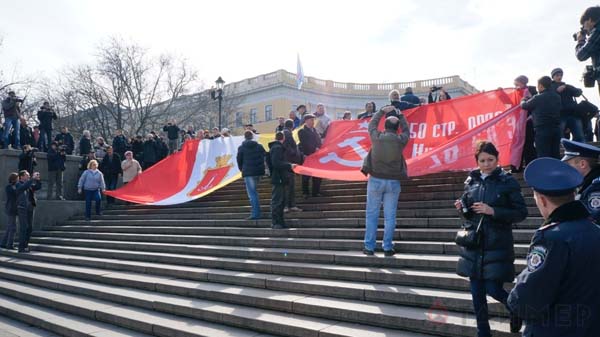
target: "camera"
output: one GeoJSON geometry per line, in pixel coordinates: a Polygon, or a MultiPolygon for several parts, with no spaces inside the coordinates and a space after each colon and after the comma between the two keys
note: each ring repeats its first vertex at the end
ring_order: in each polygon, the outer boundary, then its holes
{"type": "Polygon", "coordinates": [[[433,92],[443,89],[443,87],[433,86],[430,88],[431,92],[433,92]]]}
{"type": "Polygon", "coordinates": [[[470,215],[471,215],[471,211],[470,207],[472,206],[474,202],[471,198],[466,195],[463,195],[459,200],[461,207],[459,211],[460,215],[466,218],[470,215]]]}
{"type": "Polygon", "coordinates": [[[586,88],[593,88],[595,85],[597,72],[592,65],[587,65],[584,72],[582,76],[583,83],[586,88]]]}
{"type": "Polygon", "coordinates": [[[585,36],[586,34],[585,28],[581,27],[579,32],[574,33],[572,36],[574,40],[575,41],[579,40],[577,39],[577,35],[580,33],[585,36]]]}

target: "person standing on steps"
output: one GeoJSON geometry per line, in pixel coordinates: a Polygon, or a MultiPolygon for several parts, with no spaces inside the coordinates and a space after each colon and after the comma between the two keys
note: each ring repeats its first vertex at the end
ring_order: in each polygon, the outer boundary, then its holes
{"type": "MultiPolygon", "coordinates": [[[[322,144],[320,135],[315,128],[315,116],[311,114],[305,114],[303,120],[304,126],[298,130],[299,143],[298,147],[304,156],[308,156],[318,151],[322,144]]],[[[304,199],[308,199],[311,194],[314,197],[321,197],[320,188],[322,179],[317,177],[306,176],[302,176],[302,188],[304,199]],[[309,181],[312,180],[312,194],[309,193],[309,181]]]]}
{"type": "Polygon", "coordinates": [[[5,188],[5,196],[6,200],[5,205],[5,212],[7,216],[6,229],[1,242],[0,240],[0,248],[12,250],[14,249],[14,237],[16,232],[17,226],[16,220],[17,216],[17,197],[16,186],[18,179],[18,173],[12,173],[8,176],[8,184],[5,188]]]}
{"type": "Polygon", "coordinates": [[[395,252],[392,242],[396,225],[396,214],[401,186],[401,179],[407,178],[407,168],[403,151],[410,137],[408,123],[402,112],[390,105],[378,111],[372,118],[368,126],[368,130],[372,146],[364,160],[361,172],[368,176],[366,212],[366,225],[363,254],[368,255],[374,255],[380,209],[383,203],[385,223],[383,242],[383,248],[385,256],[393,256],[395,252]],[[378,130],[379,121],[388,113],[395,114],[385,119],[384,132],[378,130]]]}
{"type": "Polygon", "coordinates": [[[565,163],[552,158],[539,158],[532,162],[524,172],[525,181],[533,189],[535,202],[545,221],[533,236],[527,257],[527,267],[519,274],[515,285],[508,297],[508,306],[526,322],[523,336],[534,336],[555,337],[564,336],[593,337],[600,336],[600,226],[593,222],[588,211],[581,202],[575,200],[576,188],[582,184],[584,178],[576,169],[565,163]]]}
{"type": "Polygon", "coordinates": [[[37,202],[34,192],[42,188],[40,172],[35,172],[32,179],[27,171],[23,170],[19,172],[19,181],[16,186],[17,200],[17,210],[19,221],[19,236],[18,253],[28,253],[29,251],[28,245],[32,233],[34,212],[37,202]]]}
{"type": "Polygon", "coordinates": [[[95,160],[91,160],[88,164],[87,169],[81,176],[78,183],[78,193],[80,194],[85,193],[85,221],[91,221],[91,208],[92,200],[95,201],[96,215],[101,216],[101,192],[105,192],[106,188],[105,181],[102,172],[98,168],[98,162],[95,160]]]}
{"type": "Polygon", "coordinates": [[[244,133],[244,140],[238,149],[236,158],[238,167],[242,173],[251,207],[251,214],[246,220],[257,220],[261,218],[260,199],[257,187],[261,177],[265,175],[265,158],[266,152],[263,146],[254,140],[254,133],[247,129],[244,133]]]}
{"type": "Polygon", "coordinates": [[[285,151],[283,144],[285,140],[284,132],[276,132],[275,141],[269,143],[269,148],[270,150],[268,164],[271,175],[272,191],[271,207],[272,223],[272,229],[284,229],[288,228],[284,221],[284,199],[285,185],[289,183],[290,176],[295,165],[285,161],[284,153],[285,151]]]}
{"type": "MultiPolygon", "coordinates": [[[[514,260],[514,244],[512,230],[513,223],[521,222],[526,218],[528,213],[519,183],[510,174],[498,166],[499,153],[492,143],[485,141],[480,141],[477,145],[475,155],[476,162],[479,168],[471,172],[464,185],[465,193],[453,204],[473,228],[479,228],[479,240],[476,246],[467,247],[459,246],[460,257],[457,266],[457,275],[469,277],[474,310],[477,322],[478,337],[492,337],[488,319],[487,294],[506,306],[508,294],[503,288],[503,282],[513,282],[515,273],[514,260]]],[[[511,315],[511,331],[518,332],[522,324],[516,315],[511,315]]]]}

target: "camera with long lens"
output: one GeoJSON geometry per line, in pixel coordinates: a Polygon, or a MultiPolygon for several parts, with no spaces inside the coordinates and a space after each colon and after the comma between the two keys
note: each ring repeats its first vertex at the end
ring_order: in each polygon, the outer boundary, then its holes
{"type": "Polygon", "coordinates": [[[435,92],[439,90],[443,89],[443,87],[433,86],[430,88],[431,92],[435,92]]]}
{"type": "Polygon", "coordinates": [[[581,27],[579,32],[574,33],[572,36],[574,40],[575,41],[579,40],[577,39],[577,35],[580,33],[585,36],[586,34],[586,30],[582,27],[581,27]]]}
{"type": "Polygon", "coordinates": [[[593,88],[595,85],[597,77],[597,72],[593,66],[591,65],[587,65],[583,74],[582,77],[584,85],[587,88],[593,88]]]}

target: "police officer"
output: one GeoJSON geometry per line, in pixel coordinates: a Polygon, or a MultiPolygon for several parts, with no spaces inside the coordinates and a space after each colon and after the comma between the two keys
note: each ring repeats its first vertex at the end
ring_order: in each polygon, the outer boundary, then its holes
{"type": "Polygon", "coordinates": [[[518,277],[516,284],[510,293],[507,301],[510,309],[526,321],[526,327],[522,336],[572,336],[585,337],[600,336],[600,241],[600,227],[591,221],[589,213],[582,203],[575,200],[575,190],[583,182],[583,176],[574,168],[561,161],[551,158],[540,158],[533,161],[526,169],[524,175],[526,183],[533,188],[536,204],[545,220],[542,226],[534,234],[527,257],[527,266],[518,277]]]}
{"type": "Polygon", "coordinates": [[[573,141],[566,139],[562,139],[561,142],[565,150],[564,156],[561,160],[572,166],[584,177],[583,184],[580,186],[577,197],[586,207],[597,223],[600,219],[600,164],[598,161],[600,154],[600,148],[587,144],[573,141]]]}

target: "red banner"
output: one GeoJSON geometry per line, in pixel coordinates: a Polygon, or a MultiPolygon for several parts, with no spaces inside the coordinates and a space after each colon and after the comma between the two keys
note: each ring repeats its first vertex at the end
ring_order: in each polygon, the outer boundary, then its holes
{"type": "MultiPolygon", "coordinates": [[[[522,97],[522,92],[512,89],[498,90],[462,97],[405,111],[410,131],[410,139],[404,151],[407,162],[409,176],[418,176],[445,171],[473,169],[476,165],[474,157],[474,144],[479,140],[488,140],[494,143],[500,153],[500,165],[519,165],[525,134],[526,113],[518,106],[522,97]]],[[[359,181],[367,179],[359,170],[371,146],[368,131],[368,120],[357,121],[335,121],[331,123],[323,146],[315,153],[307,157],[303,166],[296,166],[295,173],[330,179],[350,181],[359,181]]],[[[383,129],[384,118],[378,128],[383,129]]]]}

